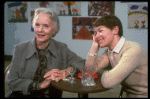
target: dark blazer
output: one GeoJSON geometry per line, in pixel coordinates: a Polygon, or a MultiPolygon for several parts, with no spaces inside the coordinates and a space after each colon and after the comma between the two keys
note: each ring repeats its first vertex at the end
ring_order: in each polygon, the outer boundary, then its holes
{"type": "MultiPolygon", "coordinates": [[[[28,87],[33,80],[35,73],[39,63],[38,54],[35,43],[35,37],[34,39],[20,44],[16,45],[15,50],[11,64],[10,71],[8,75],[7,83],[9,88],[9,93],[13,91],[22,91],[24,95],[27,95],[31,93],[29,92],[28,91],[28,87]]],[[[56,41],[53,39],[52,38],[46,52],[47,61],[47,65],[48,67],[47,71],[49,71],[52,69],[64,69],[68,67],[68,65],[69,61],[73,60],[82,65],[79,66],[83,66],[85,62],[85,60],[80,57],[73,52],[68,48],[66,44],[56,41]]],[[[54,92],[53,92],[53,96],[55,93],[57,97],[57,91],[56,89],[56,93],[54,92]]],[[[80,70],[80,67],[77,68],[80,70]]],[[[53,91],[55,90],[53,88],[53,91]]],[[[50,92],[49,94],[51,94],[50,92]]]]}

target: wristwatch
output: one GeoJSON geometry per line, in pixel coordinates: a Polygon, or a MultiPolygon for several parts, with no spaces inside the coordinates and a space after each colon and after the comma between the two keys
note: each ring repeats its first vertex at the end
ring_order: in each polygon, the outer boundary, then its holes
{"type": "Polygon", "coordinates": [[[96,56],[98,54],[96,53],[88,53],[89,56],[96,56]]]}

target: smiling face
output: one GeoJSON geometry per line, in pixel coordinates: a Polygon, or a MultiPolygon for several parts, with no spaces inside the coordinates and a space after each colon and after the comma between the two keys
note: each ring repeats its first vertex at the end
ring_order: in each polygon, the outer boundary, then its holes
{"type": "Polygon", "coordinates": [[[34,28],[36,38],[37,42],[46,43],[44,42],[49,42],[53,34],[54,36],[55,33],[54,24],[52,20],[50,18],[49,14],[43,13],[41,13],[37,16],[34,28]]]}
{"type": "Polygon", "coordinates": [[[116,44],[115,40],[114,39],[115,35],[116,36],[120,37],[116,34],[118,34],[118,27],[116,27],[112,30],[104,26],[97,26],[99,27],[95,27],[95,32],[97,33],[96,36],[98,43],[101,48],[106,47],[110,48],[109,49],[113,48],[116,44]]]}

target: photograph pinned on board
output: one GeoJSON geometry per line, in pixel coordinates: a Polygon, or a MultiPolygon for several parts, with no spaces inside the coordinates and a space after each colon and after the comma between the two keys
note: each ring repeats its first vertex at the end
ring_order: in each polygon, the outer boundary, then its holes
{"type": "Polygon", "coordinates": [[[27,7],[27,3],[25,2],[21,2],[17,1],[19,2],[7,2],[8,7],[7,11],[8,17],[8,22],[12,23],[21,22],[19,23],[24,22],[28,22],[28,18],[27,7]]]}
{"type": "MultiPolygon", "coordinates": [[[[35,11],[31,11],[30,16],[31,14],[31,25],[34,17],[34,15],[35,11]]],[[[34,32],[34,29],[32,25],[31,26],[31,32],[34,32]]]]}
{"type": "Polygon", "coordinates": [[[87,40],[93,40],[94,30],[93,25],[92,27],[93,22],[98,18],[86,17],[73,17],[72,20],[72,39],[76,39],[87,40]]]}
{"type": "Polygon", "coordinates": [[[53,8],[53,2],[42,1],[40,2],[32,1],[34,2],[30,2],[30,7],[33,8],[37,8],[41,7],[48,8],[53,8]]]}
{"type": "Polygon", "coordinates": [[[92,1],[88,2],[88,15],[91,16],[103,16],[110,15],[114,15],[115,6],[115,2],[113,1],[92,1]]]}
{"type": "Polygon", "coordinates": [[[139,29],[148,29],[148,5],[146,4],[129,4],[128,7],[128,28],[139,29]]]}
{"type": "Polygon", "coordinates": [[[59,16],[81,16],[81,2],[71,1],[66,1],[62,2],[56,2],[56,12],[58,15],[59,16]]]}

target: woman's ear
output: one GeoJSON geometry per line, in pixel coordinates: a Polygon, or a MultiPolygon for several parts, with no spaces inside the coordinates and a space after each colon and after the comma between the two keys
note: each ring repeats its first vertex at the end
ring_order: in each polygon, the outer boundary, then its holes
{"type": "Polygon", "coordinates": [[[116,25],[113,30],[114,35],[118,35],[119,29],[118,25],[117,27],[116,25]]]}
{"type": "Polygon", "coordinates": [[[57,34],[55,28],[52,32],[52,37],[53,37],[57,34]]]}

